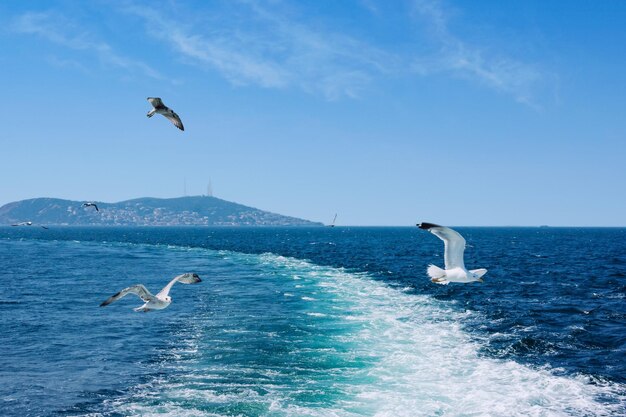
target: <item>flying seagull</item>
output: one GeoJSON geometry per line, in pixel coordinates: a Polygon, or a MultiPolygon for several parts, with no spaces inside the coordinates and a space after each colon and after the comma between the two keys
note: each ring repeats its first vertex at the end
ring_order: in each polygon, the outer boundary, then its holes
{"type": "MultiPolygon", "coordinates": [[[[13,226],[31,226],[33,225],[32,221],[28,221],[24,222],[20,222],[15,224],[10,225],[13,226]]],[[[48,229],[48,227],[41,225],[39,226],[44,229],[48,229]]]]}
{"type": "Polygon", "coordinates": [[[163,104],[161,98],[155,97],[148,97],[147,100],[151,103],[154,108],[147,113],[147,117],[151,117],[157,113],[162,115],[172,122],[174,125],[182,131],[184,131],[184,127],[181,120],[177,114],[172,110],[163,104]]]}
{"type": "Polygon", "coordinates": [[[134,294],[141,298],[145,303],[145,304],[133,310],[145,312],[164,309],[170,305],[172,301],[171,297],[168,295],[172,287],[177,281],[186,284],[193,284],[201,282],[200,277],[195,273],[185,273],[175,277],[155,296],[148,291],[144,285],[138,284],[124,289],[110,297],[100,304],[100,308],[106,306],[116,301],[129,294],[134,294]]]}
{"type": "Polygon", "coordinates": [[[25,222],[21,222],[14,224],[11,225],[13,226],[31,226],[33,223],[31,221],[27,221],[25,222]]]}
{"type": "Polygon", "coordinates": [[[91,206],[95,207],[96,211],[99,211],[98,207],[95,203],[91,202],[87,202],[83,203],[83,206],[86,207],[91,207],[91,206]]]}
{"type": "Polygon", "coordinates": [[[428,274],[434,283],[446,285],[450,282],[456,282],[465,283],[477,281],[483,283],[482,277],[488,270],[483,268],[471,270],[466,269],[464,263],[464,253],[466,241],[459,233],[450,228],[430,223],[419,223],[418,227],[428,231],[444,241],[445,250],[444,252],[445,270],[431,264],[427,269],[428,274]]]}

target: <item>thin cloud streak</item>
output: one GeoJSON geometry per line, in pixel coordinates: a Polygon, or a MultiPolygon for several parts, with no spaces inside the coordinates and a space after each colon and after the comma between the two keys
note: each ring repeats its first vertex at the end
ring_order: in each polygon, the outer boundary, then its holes
{"type": "MultiPolygon", "coordinates": [[[[286,89],[294,88],[332,100],[344,97],[357,97],[377,79],[446,74],[479,83],[490,89],[511,96],[518,102],[537,108],[537,89],[557,80],[554,76],[533,65],[492,53],[454,35],[450,27],[450,13],[439,0],[407,0],[413,13],[402,24],[415,25],[416,19],[425,24],[431,36],[429,41],[438,51],[430,55],[404,49],[385,50],[347,33],[314,23],[303,13],[281,1],[241,0],[237,2],[211,3],[213,8],[197,14],[205,21],[199,22],[192,16],[176,15],[176,8],[169,13],[133,3],[127,3],[116,10],[139,18],[145,23],[147,35],[168,46],[186,62],[218,73],[234,85],[256,85],[266,88],[286,89]]],[[[112,46],[55,12],[36,13],[31,11],[16,18],[10,28],[17,33],[39,36],[51,42],[73,50],[93,54],[104,64],[130,72],[161,80],[166,78],[144,62],[120,55],[112,46]]],[[[384,19],[375,0],[361,0],[363,7],[376,11],[375,18],[384,19]]],[[[424,39],[415,38],[415,42],[425,44],[424,39]]]]}
{"type": "MultiPolygon", "coordinates": [[[[124,8],[124,12],[140,17],[145,23],[149,35],[164,42],[185,59],[203,68],[216,70],[231,83],[238,85],[257,85],[267,88],[287,89],[295,87],[312,94],[320,94],[331,100],[343,97],[358,97],[363,90],[377,79],[388,77],[427,75],[445,73],[479,83],[490,89],[510,96],[519,102],[538,109],[536,94],[539,86],[544,86],[555,78],[536,66],[492,53],[455,36],[450,28],[448,10],[438,0],[408,0],[414,16],[407,16],[406,24],[414,25],[416,16],[420,17],[431,33],[430,43],[439,51],[431,55],[404,50],[383,50],[355,37],[324,27],[314,26],[306,16],[297,14],[297,10],[283,2],[267,2],[255,0],[242,0],[206,14],[220,16],[208,24],[192,24],[193,19],[181,17],[177,19],[144,6],[132,5],[124,8]]],[[[376,0],[366,0],[363,4],[379,18],[376,0]]],[[[415,39],[423,44],[425,39],[415,39]]]]}
{"type": "Polygon", "coordinates": [[[236,17],[225,12],[220,15],[220,26],[210,31],[190,27],[145,7],[133,6],[123,9],[128,13],[138,16],[146,22],[148,33],[157,39],[165,41],[177,52],[199,65],[217,70],[232,83],[241,85],[254,84],[269,88],[280,88],[297,87],[309,93],[321,94],[328,99],[336,99],[344,96],[357,97],[362,89],[377,75],[392,71],[397,59],[392,55],[345,35],[333,33],[325,33],[289,18],[279,11],[268,9],[256,2],[248,1],[240,4],[249,12],[247,18],[250,28],[244,31],[236,17]]]}
{"type": "Polygon", "coordinates": [[[17,33],[41,36],[51,42],[73,50],[91,52],[95,54],[103,63],[131,72],[139,72],[154,79],[165,79],[161,74],[144,63],[118,54],[110,45],[105,42],[93,40],[89,33],[80,30],[70,21],[55,13],[42,13],[28,12],[18,17],[13,23],[11,29],[17,33]]]}
{"type": "Polygon", "coordinates": [[[439,0],[413,0],[414,11],[429,23],[434,40],[438,43],[440,51],[437,56],[426,59],[415,59],[411,66],[417,72],[423,74],[442,72],[450,72],[479,81],[493,89],[513,96],[516,101],[537,108],[538,106],[534,101],[533,92],[536,87],[552,77],[534,66],[504,57],[490,57],[480,48],[465,42],[452,34],[448,21],[448,14],[439,0]]]}
{"type": "Polygon", "coordinates": [[[157,39],[167,42],[178,52],[186,57],[215,68],[233,83],[238,84],[257,83],[264,87],[284,87],[286,75],[279,67],[263,60],[257,59],[239,51],[237,47],[226,38],[211,39],[208,37],[190,33],[181,25],[176,22],[163,18],[160,14],[152,10],[135,7],[125,9],[144,19],[148,25],[148,33],[157,39]]]}

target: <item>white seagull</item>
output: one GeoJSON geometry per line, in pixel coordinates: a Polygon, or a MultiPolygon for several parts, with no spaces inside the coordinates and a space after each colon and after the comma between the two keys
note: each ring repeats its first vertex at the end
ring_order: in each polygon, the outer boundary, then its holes
{"type": "Polygon", "coordinates": [[[418,227],[428,231],[444,241],[445,250],[444,252],[445,270],[431,264],[427,269],[428,274],[434,283],[446,285],[451,282],[467,283],[476,281],[483,282],[482,277],[488,270],[483,268],[471,270],[466,269],[464,263],[464,253],[466,241],[459,233],[450,228],[430,223],[419,223],[418,227]]]}
{"type": "MultiPolygon", "coordinates": [[[[28,221],[24,222],[20,222],[15,224],[10,225],[13,226],[31,226],[33,225],[32,221],[28,221]]],[[[49,229],[48,227],[41,225],[39,226],[44,229],[49,229]]]]}
{"type": "Polygon", "coordinates": [[[21,222],[10,225],[12,226],[31,226],[33,223],[30,221],[24,221],[26,222],[21,222]]]}
{"type": "Polygon", "coordinates": [[[151,103],[154,108],[147,113],[147,117],[151,117],[157,113],[162,115],[172,122],[174,125],[182,131],[184,131],[184,127],[180,118],[175,112],[163,104],[161,98],[155,97],[148,97],[147,100],[151,103]]]}
{"type": "Polygon", "coordinates": [[[98,207],[95,203],[91,202],[86,202],[81,206],[86,207],[95,207],[96,211],[99,211],[98,207]]]}
{"type": "Polygon", "coordinates": [[[141,298],[145,303],[145,304],[133,310],[139,312],[148,312],[154,310],[160,310],[169,306],[172,301],[171,297],[168,295],[172,287],[177,281],[186,284],[193,284],[201,282],[200,277],[195,273],[185,273],[175,277],[155,296],[148,291],[144,285],[138,284],[124,289],[110,297],[100,304],[100,308],[106,306],[120,299],[128,294],[134,294],[141,298]]]}

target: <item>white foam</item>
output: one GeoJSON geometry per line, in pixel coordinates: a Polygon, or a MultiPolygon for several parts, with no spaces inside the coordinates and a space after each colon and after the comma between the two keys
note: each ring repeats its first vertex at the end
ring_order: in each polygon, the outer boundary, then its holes
{"type": "Polygon", "coordinates": [[[333,321],[351,330],[333,338],[343,349],[323,345],[290,353],[294,355],[322,352],[326,355],[344,355],[360,359],[366,366],[334,370],[303,368],[293,365],[275,369],[243,369],[214,360],[210,368],[206,367],[199,378],[197,365],[187,378],[194,382],[180,384],[165,380],[157,382],[145,390],[150,401],[137,396],[116,403],[115,409],[125,415],[158,416],[215,416],[201,408],[181,403],[206,403],[263,405],[271,416],[298,416],[351,417],[355,416],[404,417],[441,415],[450,416],[546,416],[587,415],[602,416],[617,415],[626,405],[623,384],[596,384],[584,377],[556,375],[553,370],[532,368],[512,361],[485,357],[480,354],[481,342],[464,331],[462,323],[469,318],[476,322],[475,313],[458,310],[453,303],[442,302],[427,296],[408,293],[402,288],[394,288],[365,274],[350,273],[342,269],[318,266],[305,261],[272,255],[246,255],[231,253],[231,257],[262,269],[265,279],[283,280],[294,294],[307,301],[319,300],[315,303],[303,303],[304,315],[314,317],[329,317],[324,320],[311,319],[312,323],[333,321]],[[324,382],[329,393],[342,393],[327,402],[308,404],[294,399],[297,392],[318,389],[324,382]],[[249,376],[248,386],[235,389],[210,375],[222,375],[229,372],[249,376]],[[313,379],[294,379],[288,388],[279,384],[280,378],[301,371],[313,379]],[[292,286],[294,276],[299,276],[306,285],[292,286]],[[328,372],[336,372],[341,378],[328,382],[328,372]],[[306,296],[313,289],[318,292],[316,299],[306,296]],[[262,380],[253,376],[267,370],[262,380]],[[612,403],[603,402],[601,398],[610,399],[612,403]],[[154,405],[155,395],[160,401],[154,405]]]}
{"type": "Polygon", "coordinates": [[[359,355],[379,358],[366,376],[375,379],[374,383],[354,385],[351,389],[354,395],[351,406],[357,404],[377,416],[415,416],[418,409],[420,415],[524,415],[537,416],[560,415],[610,415],[624,405],[624,387],[616,384],[593,385],[588,378],[557,376],[548,369],[534,369],[509,360],[500,360],[479,355],[480,344],[462,330],[460,323],[472,313],[458,311],[427,296],[406,293],[363,275],[347,273],[343,270],[324,267],[286,258],[266,256],[265,262],[281,263],[292,268],[306,268],[323,283],[322,290],[333,289],[332,293],[353,303],[353,309],[343,314],[343,319],[368,323],[359,333],[351,336],[359,355]],[[611,406],[600,401],[600,397],[611,398],[622,403],[611,406]]]}
{"type": "Polygon", "coordinates": [[[307,312],[306,314],[313,317],[327,317],[327,314],[323,313],[315,312],[307,312]]]}

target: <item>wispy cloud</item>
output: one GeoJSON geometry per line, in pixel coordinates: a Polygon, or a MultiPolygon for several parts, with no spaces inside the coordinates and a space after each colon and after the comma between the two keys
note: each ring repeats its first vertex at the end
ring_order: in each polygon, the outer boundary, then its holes
{"type": "Polygon", "coordinates": [[[460,76],[476,80],[495,90],[511,95],[517,101],[538,108],[533,95],[534,90],[553,76],[533,65],[503,56],[488,53],[485,47],[471,44],[454,35],[449,26],[449,12],[445,9],[440,0],[413,0],[414,11],[429,25],[433,40],[437,43],[439,52],[433,56],[425,57],[416,57],[410,66],[419,73],[450,72],[460,76]]]}
{"type": "Polygon", "coordinates": [[[354,97],[377,75],[390,71],[397,60],[394,56],[349,36],[310,26],[282,10],[280,2],[269,2],[244,1],[237,3],[237,11],[220,10],[219,19],[212,20],[209,28],[182,22],[163,15],[149,8],[136,6],[126,7],[125,11],[144,19],[150,35],[169,44],[173,49],[187,59],[201,66],[219,71],[222,75],[235,84],[250,84],[278,88],[297,87],[312,93],[320,93],[330,100],[344,96],[354,97]],[[240,13],[243,7],[247,13],[240,13]]]}
{"type": "MultiPolygon", "coordinates": [[[[28,12],[16,18],[11,27],[14,32],[23,34],[36,35],[46,39],[51,42],[71,49],[95,54],[102,63],[131,72],[137,72],[150,77],[158,79],[164,78],[161,74],[143,62],[123,56],[117,53],[108,43],[94,39],[93,35],[82,29],[73,22],[54,12],[28,12]]],[[[61,60],[65,63],[70,61],[61,60]]]]}
{"type": "MultiPolygon", "coordinates": [[[[194,10],[198,16],[176,15],[182,11],[173,7],[168,14],[150,7],[127,4],[122,10],[143,20],[150,36],[164,42],[185,61],[217,72],[234,84],[259,86],[284,89],[296,87],[308,92],[322,95],[329,99],[358,96],[362,90],[375,80],[388,77],[421,76],[445,73],[479,83],[491,89],[513,97],[517,101],[537,108],[535,92],[552,77],[537,66],[499,54],[487,45],[478,45],[454,35],[450,21],[450,12],[440,0],[405,0],[411,11],[403,22],[397,22],[409,28],[415,26],[417,19],[430,35],[426,38],[418,37],[415,30],[409,29],[405,32],[414,38],[414,44],[429,44],[436,52],[428,54],[407,48],[406,44],[377,47],[375,37],[367,41],[361,36],[350,35],[345,28],[335,28],[323,15],[312,19],[295,4],[277,0],[241,0],[213,3],[205,10],[194,10]]],[[[385,19],[384,11],[393,6],[378,0],[358,0],[358,5],[371,11],[375,19],[385,19]]]]}

